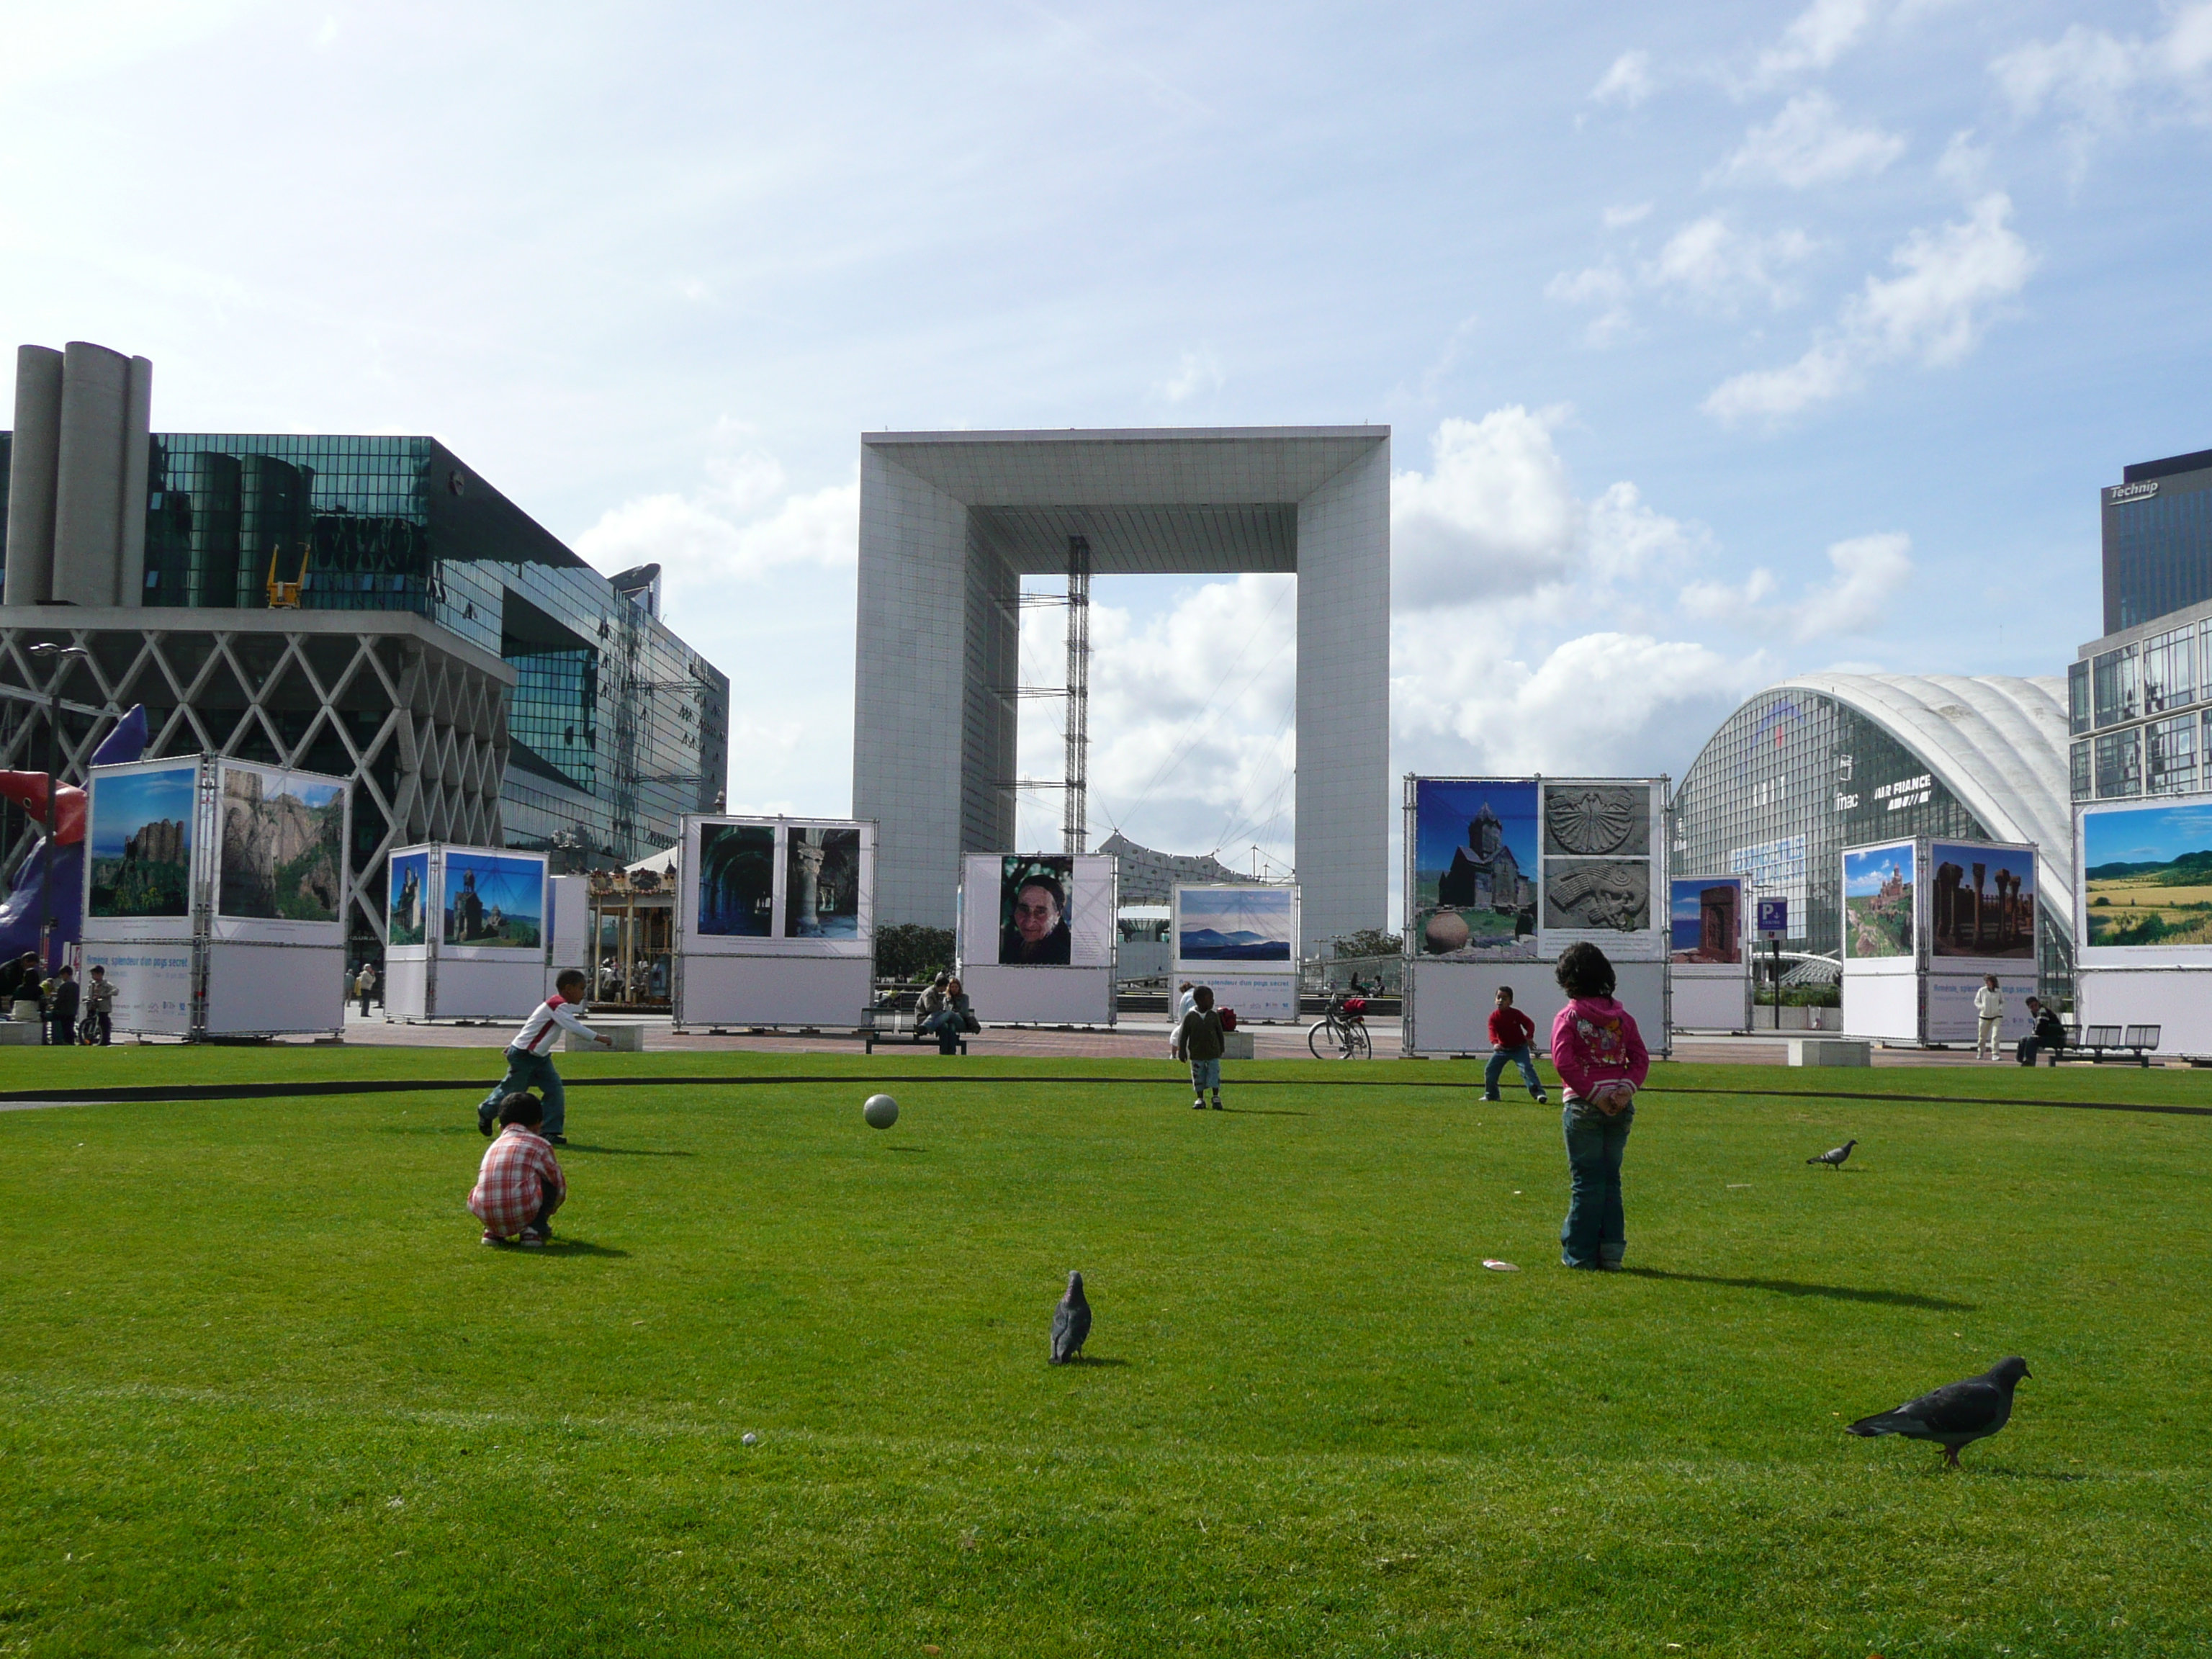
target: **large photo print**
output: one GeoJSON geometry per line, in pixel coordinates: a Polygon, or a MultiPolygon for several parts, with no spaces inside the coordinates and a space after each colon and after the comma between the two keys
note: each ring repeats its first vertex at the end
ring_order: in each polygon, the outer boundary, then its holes
{"type": "Polygon", "coordinates": [[[393,947],[418,946],[427,944],[428,934],[428,854],[426,850],[392,855],[388,863],[387,945],[393,947]]]}
{"type": "Polygon", "coordinates": [[[1547,862],[1544,875],[1544,926],[1548,930],[1642,932],[1651,927],[1650,860],[1553,858],[1547,862]]]}
{"type": "Polygon", "coordinates": [[[2212,944],[2212,802],[2181,805],[2149,805],[2121,811],[2085,813],[2081,817],[2087,945],[2118,947],[2212,944]]]}
{"type": "Polygon", "coordinates": [[[858,939],[860,868],[860,840],[859,829],[793,826],[788,830],[785,938],[858,939]]]}
{"type": "Polygon", "coordinates": [[[95,919],[184,918],[191,915],[191,858],[198,763],[112,775],[94,771],[87,841],[90,890],[86,915],[95,919]]]}
{"type": "Polygon", "coordinates": [[[446,945],[532,950],[542,948],[544,866],[540,860],[449,849],[445,855],[442,941],[446,945]]]}
{"type": "Polygon", "coordinates": [[[1670,883],[1670,960],[1678,964],[1738,964],[1741,963],[1744,910],[1741,877],[1723,878],[1675,878],[1670,883]]]}
{"type": "Polygon", "coordinates": [[[2003,848],[1936,842],[1931,844],[1929,944],[1931,956],[2028,962],[2035,961],[2035,859],[2032,848],[2003,848]]]}
{"type": "Polygon", "coordinates": [[[227,763],[222,766],[221,815],[222,830],[217,908],[220,915],[237,918],[324,922],[337,921],[343,909],[346,787],[343,781],[227,763]]]}
{"type": "Polygon", "coordinates": [[[1278,964],[1287,967],[1293,959],[1293,893],[1287,888],[1218,888],[1188,887],[1179,889],[1176,960],[1182,962],[1232,963],[1244,965],[1278,964]]]}
{"type": "Polygon", "coordinates": [[[769,937],[773,931],[775,829],[767,825],[709,823],[700,825],[697,887],[697,932],[703,936],[769,937]]]}
{"type": "Polygon", "coordinates": [[[1916,875],[1916,845],[1910,842],[1849,850],[1843,854],[1844,909],[1844,945],[1846,957],[1864,960],[1911,957],[1914,951],[1913,925],[1916,875]]]}
{"type": "Polygon", "coordinates": [[[1073,855],[1017,855],[1002,859],[1000,902],[1000,930],[998,963],[1005,966],[1069,965],[1071,959],[1069,898],[1073,867],[1073,855]]]}
{"type": "Polygon", "coordinates": [[[1649,857],[1650,854],[1650,805],[1652,789],[1648,784],[1566,783],[1545,786],[1544,822],[1547,854],[1588,857],[1649,857]]]}
{"type": "Polygon", "coordinates": [[[1538,857],[1538,787],[1532,780],[1416,780],[1413,872],[1413,934],[1422,955],[1462,960],[1531,959],[1535,954],[1538,857]]]}

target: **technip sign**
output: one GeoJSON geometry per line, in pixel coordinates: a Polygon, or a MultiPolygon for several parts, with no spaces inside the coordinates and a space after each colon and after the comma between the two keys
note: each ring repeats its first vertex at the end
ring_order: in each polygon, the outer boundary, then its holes
{"type": "Polygon", "coordinates": [[[2120,505],[2152,497],[2158,494],[2159,483],[2154,480],[2108,488],[2106,492],[2106,501],[2107,505],[2120,505]]]}

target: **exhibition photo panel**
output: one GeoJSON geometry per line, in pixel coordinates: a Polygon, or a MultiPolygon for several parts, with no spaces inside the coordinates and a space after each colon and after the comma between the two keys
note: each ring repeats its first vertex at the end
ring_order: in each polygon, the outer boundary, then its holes
{"type": "Polygon", "coordinates": [[[215,932],[224,938],[343,945],[349,823],[349,787],[345,779],[225,760],[218,764],[215,932]]]}
{"type": "Polygon", "coordinates": [[[393,950],[427,948],[430,937],[430,852],[426,847],[392,853],[387,863],[387,947],[393,950]]]}
{"type": "Polygon", "coordinates": [[[1297,960],[1298,906],[1297,890],[1285,885],[1178,885],[1173,890],[1174,959],[1178,971],[1233,968],[1245,971],[1294,971],[1297,960]]]}
{"type": "Polygon", "coordinates": [[[497,957],[513,953],[543,953],[544,858],[449,846],[442,851],[441,955],[497,957]]]}
{"type": "Polygon", "coordinates": [[[1663,960],[1668,952],[1669,922],[1659,911],[1667,893],[1656,873],[1661,870],[1657,835],[1663,820],[1663,782],[1645,779],[1560,779],[1541,781],[1542,850],[1540,955],[1549,960],[1577,940],[1594,942],[1617,960],[1663,960]]]}
{"type": "Polygon", "coordinates": [[[685,818],[682,857],[684,886],[678,904],[678,950],[684,955],[868,957],[872,956],[872,896],[875,826],[868,822],[718,816],[685,818]]]}
{"type": "Polygon", "coordinates": [[[1669,958],[1677,966],[1741,968],[1743,963],[1746,913],[1743,877],[1737,875],[1673,878],[1669,884],[1669,958]]]}
{"type": "Polygon", "coordinates": [[[84,937],[87,940],[184,937],[191,932],[200,760],[196,758],[94,768],[89,779],[83,901],[84,937]]]}
{"type": "Polygon", "coordinates": [[[1931,969],[1986,968],[2002,974],[2008,967],[2037,961],[2036,848],[2031,845],[1987,843],[1936,840],[1929,845],[1928,937],[1931,969]]]}
{"type": "Polygon", "coordinates": [[[1536,956],[1540,792],[1534,779],[1413,779],[1409,861],[1407,936],[1420,957],[1462,961],[1528,960],[1536,956]]]}
{"type": "Polygon", "coordinates": [[[2212,800],[2110,807],[2086,805],[2080,809],[2076,842],[2076,934],[2084,963],[2118,967],[2201,966],[2212,963],[2212,800]]]}
{"type": "Polygon", "coordinates": [[[1073,963],[1073,933],[1070,897],[1073,884],[1073,855],[1012,855],[1000,860],[999,945],[995,961],[1001,967],[1071,966],[1073,963]]]}
{"type": "Polygon", "coordinates": [[[702,821],[696,825],[697,847],[685,866],[695,872],[691,908],[696,934],[707,939],[771,938],[775,928],[775,827],[771,823],[754,822],[702,821]]]}
{"type": "Polygon", "coordinates": [[[1904,841],[1844,850],[1842,854],[1844,907],[1843,954],[1847,963],[1911,966],[1917,964],[1917,844],[1904,841]]]}

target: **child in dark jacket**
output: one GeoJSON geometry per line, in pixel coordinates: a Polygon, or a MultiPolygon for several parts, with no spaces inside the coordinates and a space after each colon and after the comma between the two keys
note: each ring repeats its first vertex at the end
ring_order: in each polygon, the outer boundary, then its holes
{"type": "Polygon", "coordinates": [[[1564,1086],[1563,1127],[1571,1172],[1571,1204],[1561,1233],[1564,1265],[1572,1268],[1618,1269],[1625,1258],[1626,1241],[1620,1170],[1634,1112],[1633,1097],[1648,1074],[1649,1057],[1632,1016],[1614,999],[1616,975],[1604,953],[1592,944],[1577,943],[1563,953],[1556,967],[1556,978],[1571,1000],[1553,1020],[1551,1054],[1564,1086]]]}

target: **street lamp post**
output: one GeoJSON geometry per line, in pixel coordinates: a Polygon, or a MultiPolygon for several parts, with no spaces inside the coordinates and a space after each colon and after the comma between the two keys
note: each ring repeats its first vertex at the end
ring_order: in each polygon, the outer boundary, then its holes
{"type": "Polygon", "coordinates": [[[61,681],[69,660],[88,659],[91,653],[86,647],[44,642],[29,646],[27,653],[40,662],[52,664],[54,671],[47,690],[48,726],[46,769],[45,828],[46,845],[40,878],[41,908],[40,952],[42,969],[51,972],[55,969],[52,937],[55,928],[52,869],[56,851],[57,804],[58,758],[58,708],[61,681]]]}

